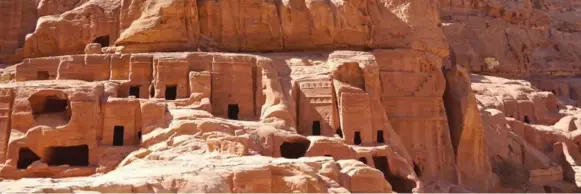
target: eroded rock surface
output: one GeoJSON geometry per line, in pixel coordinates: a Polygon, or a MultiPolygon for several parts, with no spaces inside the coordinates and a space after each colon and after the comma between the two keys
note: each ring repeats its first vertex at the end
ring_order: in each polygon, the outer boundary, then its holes
{"type": "Polygon", "coordinates": [[[0,25],[0,62],[16,65],[3,69],[0,99],[0,189],[7,192],[291,192],[330,193],[363,192],[579,192],[580,120],[578,107],[581,96],[577,82],[579,58],[579,2],[548,0],[519,1],[393,0],[279,1],[189,0],[0,0],[0,13],[5,19],[0,25]]]}
{"type": "Polygon", "coordinates": [[[581,16],[580,12],[581,2],[577,1],[545,0],[520,0],[514,1],[490,0],[440,0],[442,28],[451,47],[456,56],[457,63],[473,72],[517,78],[525,78],[533,76],[574,76],[579,74],[581,39],[581,16]]]}

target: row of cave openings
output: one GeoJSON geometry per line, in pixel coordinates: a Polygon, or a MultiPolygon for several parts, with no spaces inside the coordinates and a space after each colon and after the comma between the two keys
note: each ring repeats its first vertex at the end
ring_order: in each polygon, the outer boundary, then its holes
{"type": "MultiPolygon", "coordinates": [[[[320,121],[313,121],[312,126],[312,135],[316,136],[320,136],[321,134],[321,125],[320,121]]],[[[354,134],[353,141],[355,145],[361,145],[362,142],[361,135],[360,131],[355,131],[354,134]]],[[[379,143],[385,143],[384,134],[383,130],[377,130],[376,135],[376,142],[379,143]]],[[[342,138],[343,138],[343,132],[341,128],[338,128],[336,131],[336,135],[342,138]]]]}
{"type": "MultiPolygon", "coordinates": [[[[33,95],[29,98],[32,108],[33,116],[39,125],[56,125],[66,124],[70,121],[72,113],[71,114],[70,102],[66,95],[62,92],[52,93],[38,93],[33,95]]],[[[45,150],[45,162],[50,166],[56,166],[66,164],[72,166],[88,166],[88,156],[89,150],[87,145],[80,145],[78,146],[50,147],[45,150]]],[[[25,169],[35,161],[40,160],[40,157],[28,148],[20,148],[17,165],[17,169],[25,169]]],[[[124,142],[125,132],[125,126],[118,125],[113,127],[113,139],[112,146],[123,146],[127,144],[124,142]]],[[[141,131],[137,131],[137,136],[138,142],[141,142],[142,135],[141,131]]]]}
{"type": "MultiPolygon", "coordinates": [[[[392,189],[397,192],[411,193],[412,189],[416,187],[415,182],[408,179],[403,178],[392,173],[389,169],[389,159],[385,156],[372,156],[372,158],[375,168],[379,170],[383,173],[385,179],[392,185],[392,189]]],[[[280,152],[282,157],[287,158],[296,159],[304,156],[310,144],[307,140],[303,142],[284,142],[280,147],[280,152]]],[[[421,172],[419,167],[414,162],[414,170],[417,176],[421,176],[421,172]]],[[[365,164],[368,164],[368,161],[366,157],[362,157],[357,159],[365,164]]],[[[324,155],[328,157],[332,157],[332,155],[324,155]]]]}
{"type": "MultiPolygon", "coordinates": [[[[531,124],[531,122],[530,118],[526,115],[525,115],[522,120],[524,123],[531,124]]],[[[557,94],[557,92],[553,89],[552,91],[551,89],[551,93],[555,94],[556,96],[557,94]]],[[[514,116],[512,115],[508,115],[508,117],[514,118],[514,116]]],[[[574,99],[573,96],[570,96],[571,99],[574,99]]],[[[558,104],[557,106],[557,110],[559,108],[558,104]]]]}
{"type": "MultiPolygon", "coordinates": [[[[51,98],[47,100],[55,99],[57,101],[51,101],[47,107],[44,112],[60,112],[62,108],[66,108],[68,100],[62,99],[51,98]]],[[[177,85],[168,85],[165,90],[165,100],[177,100],[177,85]]],[[[238,120],[239,110],[239,104],[228,104],[228,119],[238,120]]],[[[140,86],[130,86],[129,89],[129,96],[133,96],[139,99],[140,95],[140,86]]],[[[48,73],[49,72],[45,71],[38,72],[39,76],[46,77],[48,80],[48,73]]],[[[155,95],[153,87],[151,87],[151,91],[152,96],[155,95]]],[[[320,129],[320,123],[319,125],[319,131],[320,129]]]]}
{"type": "MultiPolygon", "coordinates": [[[[168,100],[176,100],[177,98],[177,85],[167,85],[165,88],[165,99],[168,100]]],[[[237,120],[239,119],[239,105],[237,104],[229,104],[228,107],[228,119],[237,120]]],[[[134,96],[135,98],[139,98],[140,96],[140,86],[131,86],[129,89],[129,96],[134,96]]],[[[155,95],[155,91],[153,87],[150,87],[150,93],[152,98],[155,95]]]]}
{"type": "MultiPolygon", "coordinates": [[[[45,149],[45,154],[44,161],[47,165],[51,166],[55,166],[66,165],[78,167],[85,167],[89,165],[89,147],[86,145],[78,145],[76,146],[61,146],[49,147],[45,149]]],[[[38,155],[27,147],[19,148],[17,166],[18,169],[25,169],[32,163],[41,159],[38,155]]]]}
{"type": "MultiPolygon", "coordinates": [[[[35,119],[39,124],[43,124],[43,120],[52,120],[53,123],[56,120],[62,120],[61,124],[62,123],[67,123],[70,121],[72,113],[70,107],[70,101],[63,92],[58,94],[47,95],[35,94],[30,98],[31,104],[37,104],[33,102],[42,102],[42,105],[33,106],[33,115],[35,119]],[[46,119],[41,118],[46,117],[46,119]]],[[[113,127],[113,146],[124,146],[125,127],[118,125],[113,127]]],[[[137,131],[137,137],[140,143],[142,136],[141,131],[137,131]]]]}
{"type": "MultiPolygon", "coordinates": [[[[85,167],[89,165],[89,149],[87,145],[79,145],[77,146],[60,146],[50,147],[46,148],[45,153],[45,162],[50,166],[55,166],[64,165],[85,167]]],[[[24,147],[25,148],[20,148],[18,156],[17,167],[19,169],[25,169],[31,164],[36,161],[41,159],[38,155],[28,148],[24,147]]],[[[124,126],[114,126],[113,134],[114,133],[112,146],[124,146],[124,126]]],[[[141,142],[141,130],[137,134],[139,142],[141,142]]]]}

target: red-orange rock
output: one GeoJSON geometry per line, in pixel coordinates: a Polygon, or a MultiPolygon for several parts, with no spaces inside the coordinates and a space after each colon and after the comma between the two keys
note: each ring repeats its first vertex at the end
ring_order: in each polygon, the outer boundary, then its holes
{"type": "Polygon", "coordinates": [[[535,1],[429,0],[243,1],[163,0],[0,0],[0,63],[15,64],[2,70],[0,92],[0,191],[13,192],[279,192],[323,193],[376,192],[576,192],[581,135],[578,103],[581,93],[577,78],[556,76],[573,76],[578,74],[579,27],[578,2],[549,0],[535,1]]]}

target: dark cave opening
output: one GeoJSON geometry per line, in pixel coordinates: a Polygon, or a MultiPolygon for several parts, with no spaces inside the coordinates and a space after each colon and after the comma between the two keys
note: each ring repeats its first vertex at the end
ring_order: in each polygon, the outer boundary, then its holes
{"type": "Polygon", "coordinates": [[[362,143],[361,136],[359,131],[355,131],[354,134],[354,144],[356,145],[360,145],[362,143]]]}
{"type": "Polygon", "coordinates": [[[175,100],[177,97],[177,86],[175,85],[169,85],[171,86],[166,86],[165,93],[165,99],[168,100],[175,100]]]}
{"type": "Polygon", "coordinates": [[[110,39],[108,35],[106,36],[101,36],[96,38],[93,42],[93,43],[97,43],[101,44],[102,47],[106,47],[110,46],[110,39]]]}
{"type": "Polygon", "coordinates": [[[530,124],[530,120],[528,116],[524,116],[523,121],[524,122],[528,124],[530,124]]]}
{"type": "Polygon", "coordinates": [[[77,146],[73,146],[51,147],[47,148],[46,154],[47,156],[47,164],[50,166],[68,165],[73,166],[89,166],[89,149],[87,145],[79,145],[77,146]]]}
{"type": "Polygon", "coordinates": [[[239,118],[239,105],[237,104],[229,104],[228,107],[228,118],[234,120],[238,120],[239,118]]]}
{"type": "Polygon", "coordinates": [[[299,158],[304,156],[307,150],[310,143],[311,142],[284,142],[280,147],[280,152],[282,157],[294,159],[299,158]]]}
{"type": "Polygon", "coordinates": [[[412,189],[416,187],[415,182],[414,182],[410,180],[402,178],[391,173],[390,169],[389,171],[389,166],[388,161],[386,156],[374,156],[373,159],[374,165],[375,163],[375,168],[379,170],[384,174],[384,178],[391,184],[394,191],[400,193],[411,193],[412,189]]]}
{"type": "Polygon", "coordinates": [[[137,98],[141,97],[140,96],[140,87],[138,86],[131,86],[129,89],[129,96],[135,96],[137,98]]]}
{"type": "Polygon", "coordinates": [[[17,169],[26,169],[29,165],[38,160],[40,160],[40,158],[38,155],[28,148],[20,148],[19,153],[17,164],[17,169]]]}
{"type": "Polygon", "coordinates": [[[384,137],[384,135],[383,130],[378,130],[377,133],[377,143],[383,143],[385,142],[384,137]]]}
{"type": "Polygon", "coordinates": [[[312,135],[321,135],[320,126],[320,121],[313,121],[312,126],[312,135]]]}
{"type": "Polygon", "coordinates": [[[113,139],[113,146],[123,146],[124,144],[124,126],[114,126],[114,129],[113,134],[114,132],[113,139]]]}
{"type": "Polygon", "coordinates": [[[368,160],[367,162],[367,158],[363,157],[360,157],[358,160],[365,164],[367,164],[368,160]]]}
{"type": "Polygon", "coordinates": [[[341,138],[343,138],[343,132],[341,128],[339,128],[336,130],[336,134],[341,138]]]}

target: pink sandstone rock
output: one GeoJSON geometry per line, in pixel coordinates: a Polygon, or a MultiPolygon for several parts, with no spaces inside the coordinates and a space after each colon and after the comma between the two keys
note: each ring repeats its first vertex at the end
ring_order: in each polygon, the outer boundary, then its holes
{"type": "Polygon", "coordinates": [[[578,192],[578,159],[581,140],[579,109],[581,93],[577,77],[579,70],[579,1],[386,0],[288,1],[109,0],[0,0],[0,15],[6,20],[0,23],[0,62],[13,66],[2,69],[0,91],[0,192],[265,192],[269,193],[424,192],[578,192]]]}

